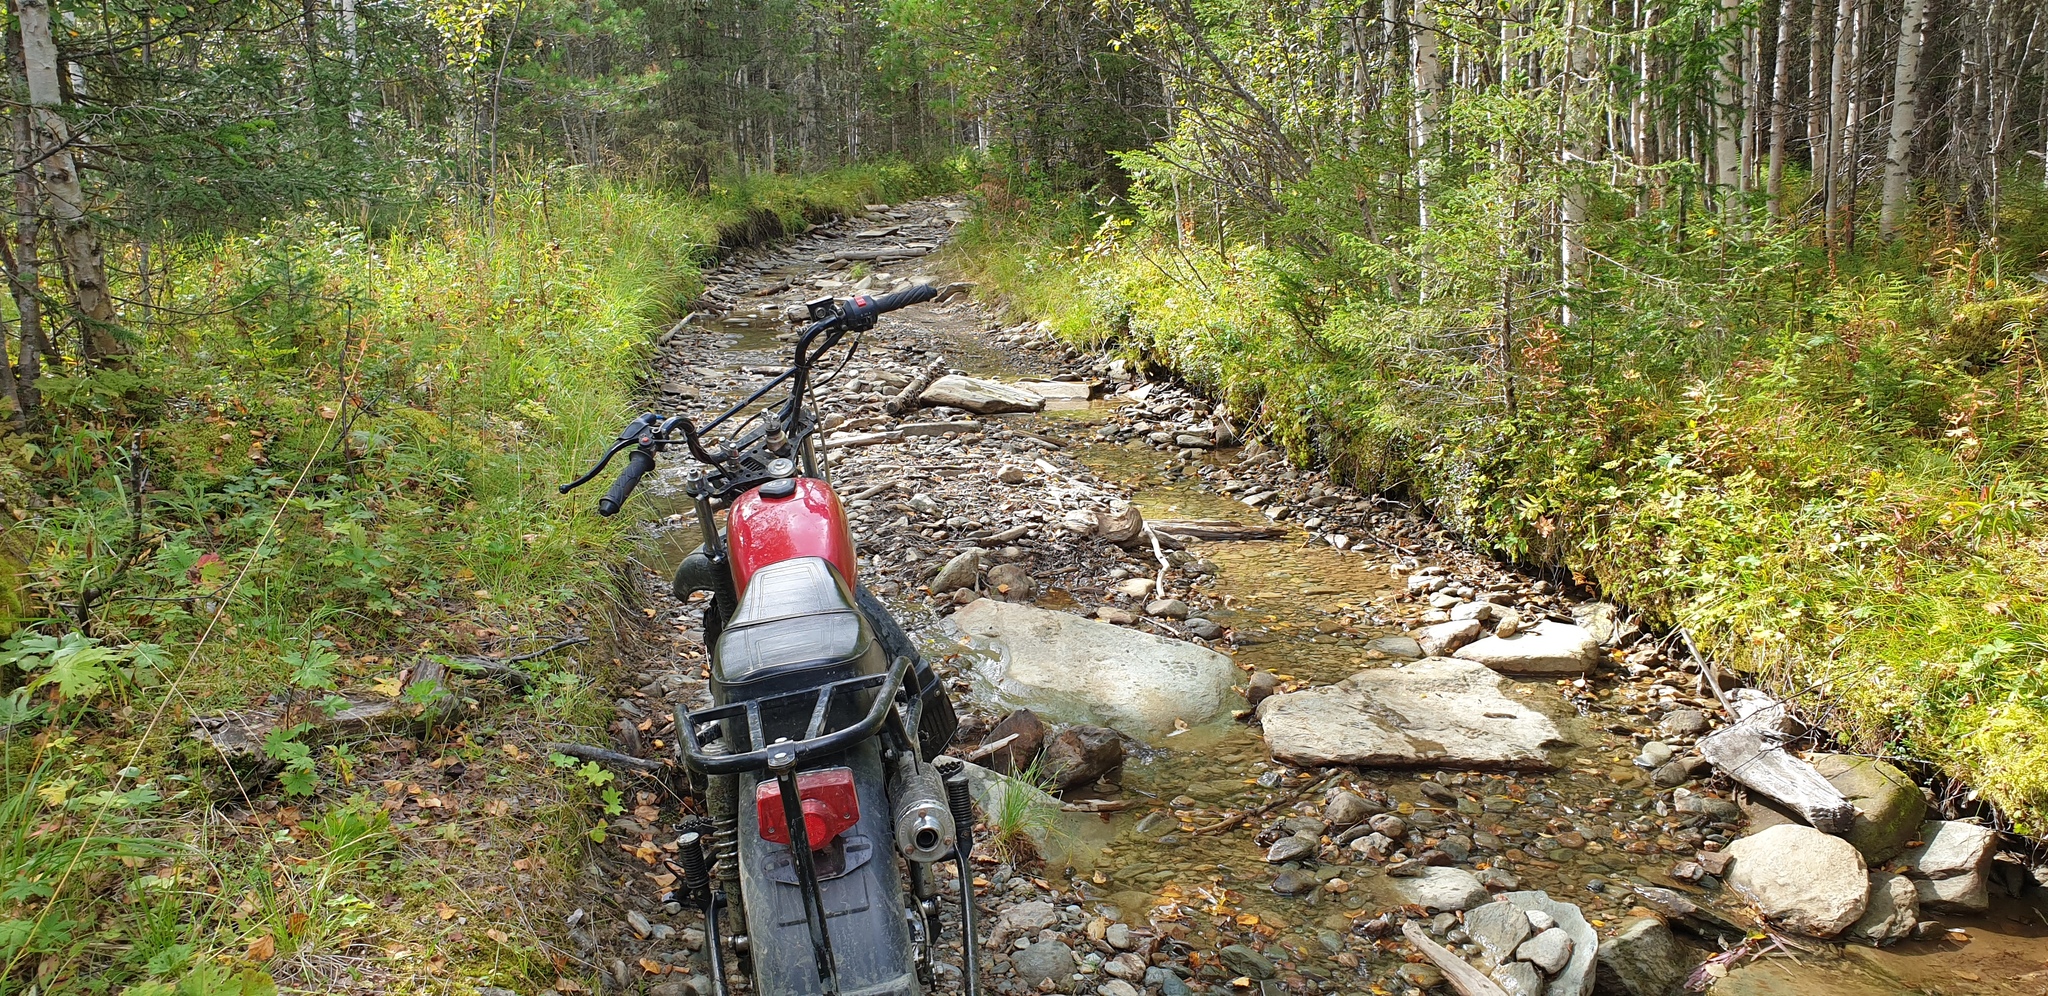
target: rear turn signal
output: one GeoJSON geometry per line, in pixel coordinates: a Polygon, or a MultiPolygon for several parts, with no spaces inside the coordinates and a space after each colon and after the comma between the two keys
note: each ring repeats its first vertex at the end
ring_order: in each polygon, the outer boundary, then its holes
{"type": "MultiPolygon", "coordinates": [[[[853,774],[850,768],[840,767],[801,773],[797,776],[798,794],[809,844],[813,850],[822,850],[842,833],[856,825],[861,815],[853,774]]],[[[756,788],[757,819],[760,837],[769,842],[786,845],[790,844],[790,835],[785,821],[779,782],[764,779],[756,788]]]]}

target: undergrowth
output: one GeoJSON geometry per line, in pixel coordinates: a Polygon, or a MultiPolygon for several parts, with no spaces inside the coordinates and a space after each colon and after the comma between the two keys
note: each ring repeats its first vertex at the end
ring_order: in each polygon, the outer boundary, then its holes
{"type": "Polygon", "coordinates": [[[1200,244],[1142,211],[1069,197],[1022,197],[994,183],[953,249],[963,265],[1019,312],[1047,321],[1068,339],[1147,361],[1214,393],[1299,462],[1321,464],[1368,488],[1422,501],[1484,550],[1520,563],[1563,566],[1662,623],[1685,627],[1703,649],[1823,718],[1842,739],[1872,754],[1929,760],[2002,809],[2020,833],[2048,832],[2048,451],[2047,296],[2031,278],[2005,279],[2032,268],[2048,196],[2016,191],[2001,251],[1928,229],[1831,261],[1810,230],[1664,215],[1608,220],[1594,245],[1622,265],[1598,265],[1569,328],[1544,299],[1519,306],[1512,349],[1502,361],[1496,304],[1473,296],[1391,303],[1372,255],[1305,262],[1270,244],[1200,244]]]}
{"type": "Polygon", "coordinates": [[[556,770],[543,743],[604,740],[609,698],[639,610],[613,570],[627,552],[626,522],[597,517],[589,494],[556,495],[626,421],[655,337],[701,287],[697,267],[725,248],[772,238],[869,203],[957,187],[961,167],[880,164],[809,178],[751,178],[694,198],[557,171],[511,186],[490,209],[420,206],[408,221],[371,233],[314,213],[158,245],[150,309],[131,316],[132,364],[45,378],[42,416],[30,432],[0,440],[5,511],[0,662],[0,994],[429,991],[494,982],[531,989],[591,975],[562,928],[587,846],[605,846],[601,820],[659,800],[596,769],[556,770]],[[427,665],[523,654],[575,633],[592,642],[520,664],[520,680],[409,681],[427,665]],[[243,757],[188,734],[194,718],[226,712],[251,719],[260,741],[243,757]],[[361,704],[396,703],[395,720],[366,730],[325,721],[361,704]]]}

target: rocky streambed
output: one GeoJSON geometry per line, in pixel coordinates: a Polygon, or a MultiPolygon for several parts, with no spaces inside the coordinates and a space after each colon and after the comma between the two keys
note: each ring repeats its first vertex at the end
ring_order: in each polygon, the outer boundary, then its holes
{"type": "MultiPolygon", "coordinates": [[[[889,315],[819,396],[835,487],[848,503],[868,583],[895,606],[968,708],[952,752],[991,769],[978,780],[990,812],[977,862],[990,986],[999,993],[1364,992],[1669,993],[1688,985],[1735,993],[2038,993],[2048,987],[2048,925],[2035,870],[1990,832],[1932,810],[1926,793],[1889,764],[1806,750],[1819,740],[1774,703],[1705,680],[1684,652],[1586,590],[1516,573],[1467,552],[1424,515],[1286,465],[1208,401],[1117,360],[1074,353],[1035,328],[1003,325],[927,255],[965,215],[965,203],[939,200],[873,210],[715,269],[696,313],[664,338],[649,387],[663,406],[705,411],[782,366],[800,301],[925,281],[948,288],[937,303],[889,315]],[[1775,803],[1740,780],[1778,769],[1807,791],[1775,803]]],[[[696,926],[662,909],[659,853],[673,809],[652,801],[611,827],[624,846],[602,859],[610,894],[592,900],[610,931],[583,924],[584,952],[626,988],[673,994],[706,989],[696,926]]],[[[621,691],[618,742],[626,751],[660,757],[677,707],[703,704],[700,608],[667,596],[668,568],[696,540],[675,469],[664,470],[646,503],[644,683],[621,691]]]]}

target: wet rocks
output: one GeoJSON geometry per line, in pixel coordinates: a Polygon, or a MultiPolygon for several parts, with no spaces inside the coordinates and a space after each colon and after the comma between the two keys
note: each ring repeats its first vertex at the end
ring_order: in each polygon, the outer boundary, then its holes
{"type": "Polygon", "coordinates": [[[1710,727],[1709,717],[1702,709],[1682,708],[1669,711],[1659,722],[1659,731],[1666,736],[1673,737],[1695,736],[1706,733],[1710,727]]]}
{"type": "Polygon", "coordinates": [[[1864,913],[1869,884],[1865,863],[1859,851],[1845,840],[1802,825],[1783,824],[1734,842],[1728,849],[1732,857],[1727,883],[1751,901],[1766,918],[1788,929],[1815,937],[1832,938],[1852,926],[1864,913]]]}
{"type": "Polygon", "coordinates": [[[1276,971],[1271,961],[1263,955],[1248,946],[1240,944],[1234,944],[1222,948],[1218,953],[1224,965],[1234,973],[1257,980],[1273,978],[1276,971]]]}
{"type": "Polygon", "coordinates": [[[1175,620],[1185,620],[1191,612],[1188,605],[1180,599],[1158,599],[1146,604],[1146,614],[1154,617],[1175,620]]]}
{"type": "Polygon", "coordinates": [[[1427,656],[1416,639],[1405,636],[1384,636],[1368,641],[1367,649],[1401,660],[1415,660],[1427,656]]]}
{"type": "Polygon", "coordinates": [[[1454,658],[1431,658],[1397,669],[1378,669],[1361,672],[1337,684],[1273,696],[1259,705],[1258,716],[1273,757],[1297,765],[1339,764],[1376,767],[1435,766],[1477,768],[1493,767],[1546,769],[1552,766],[1546,749],[1563,743],[1558,730],[1548,718],[1504,694],[1501,677],[1482,665],[1454,658]]]}
{"type": "Polygon", "coordinates": [[[1013,712],[990,728],[982,742],[984,746],[1001,742],[1010,737],[1009,742],[982,758],[981,763],[992,770],[1004,774],[1011,774],[1029,767],[1044,747],[1047,732],[1042,720],[1030,709],[1021,709],[1013,712]]]}
{"type": "Polygon", "coordinates": [[[1121,628],[1071,614],[981,598],[957,610],[951,620],[972,643],[996,651],[1000,659],[986,663],[981,674],[1004,698],[1055,719],[1107,726],[1144,738],[1165,736],[1178,718],[1194,726],[1226,714],[1237,699],[1232,687],[1239,674],[1229,657],[1194,644],[1121,628]]]}
{"type": "Polygon", "coordinates": [[[1910,937],[1918,921],[1919,899],[1916,884],[1905,876],[1875,870],[1869,874],[1869,887],[1865,912],[1850,929],[1848,935],[1851,939],[1882,947],[1910,937]]]}
{"type": "Polygon", "coordinates": [[[1908,877],[1916,883],[1921,907],[1942,912],[1983,912],[1989,905],[1987,875],[1998,845],[1997,833],[1970,823],[1934,820],[1921,824],[1918,835],[1924,843],[1901,856],[1908,877]]]}
{"type": "Polygon", "coordinates": [[[1669,927],[1654,916],[1628,920],[1613,936],[1601,940],[1597,954],[1596,988],[1604,996],[1674,996],[1689,973],[1694,959],[1681,948],[1669,927]]]}
{"type": "Polygon", "coordinates": [[[947,375],[935,379],[920,395],[920,403],[927,406],[947,406],[985,415],[1018,412],[1036,412],[1044,409],[1045,399],[1037,394],[997,382],[956,375],[947,375]]]}
{"type": "Polygon", "coordinates": [[[1212,620],[1201,617],[1191,617],[1186,620],[1185,627],[1189,635],[1198,639],[1213,640],[1220,638],[1223,634],[1224,630],[1223,626],[1212,620]]]}
{"type": "Polygon", "coordinates": [[[1088,383],[1075,381],[1019,381],[1010,386],[1047,400],[1086,401],[1091,397],[1092,389],[1088,383]]]}
{"type": "Polygon", "coordinates": [[[1340,791],[1331,797],[1324,809],[1323,819],[1333,830],[1350,827],[1361,822],[1382,809],[1355,793],[1347,791],[1340,791]]]}
{"type": "Polygon", "coordinates": [[[1078,724],[1062,728],[1046,748],[1043,759],[1043,770],[1056,786],[1065,789],[1089,784],[1120,766],[1124,759],[1123,743],[1117,731],[1098,726],[1078,724]]]}
{"type": "Polygon", "coordinates": [[[1582,627],[1547,620],[1507,638],[1485,637],[1458,650],[1458,657],[1480,663],[1502,673],[1539,675],[1583,673],[1599,660],[1599,642],[1582,627]]]}
{"type": "Polygon", "coordinates": [[[1433,912],[1469,910],[1489,901],[1489,893],[1473,874],[1462,869],[1447,867],[1420,867],[1413,876],[1390,877],[1390,884],[1406,903],[1421,906],[1433,912]]]}
{"type": "Polygon", "coordinates": [[[1281,863],[1315,856],[1319,846],[1319,838],[1316,834],[1301,832],[1285,837],[1276,842],[1268,849],[1265,860],[1270,863],[1281,863]]]}
{"type": "Polygon", "coordinates": [[[1810,754],[1806,760],[1856,808],[1855,816],[1844,837],[1873,865],[1899,854],[1918,831],[1926,813],[1926,802],[1917,784],[1893,765],[1874,759],[1834,754],[1810,754]]]}
{"type": "Polygon", "coordinates": [[[1277,692],[1280,685],[1280,678],[1271,671],[1258,670],[1252,673],[1248,680],[1245,697],[1250,705],[1257,706],[1277,692]]]}

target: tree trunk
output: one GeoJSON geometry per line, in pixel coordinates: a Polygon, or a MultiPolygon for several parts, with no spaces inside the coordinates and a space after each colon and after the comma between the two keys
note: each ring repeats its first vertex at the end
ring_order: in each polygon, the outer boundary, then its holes
{"type": "Polygon", "coordinates": [[[67,121],[63,117],[59,58],[50,23],[50,0],[17,0],[17,17],[21,32],[23,64],[36,140],[36,154],[41,160],[34,170],[43,188],[76,308],[84,327],[84,360],[109,360],[124,353],[112,330],[116,312],[108,288],[101,245],[85,210],[85,202],[67,121]]]}
{"type": "Polygon", "coordinates": [[[1918,76],[1926,0],[1905,0],[1900,22],[1900,33],[1894,71],[1891,123],[1887,146],[1879,225],[1880,236],[1890,238],[1910,204],[1910,157],[1916,121],[1918,76]]]}
{"type": "MultiPolygon", "coordinates": [[[[41,219],[40,200],[31,167],[36,151],[26,108],[15,106],[10,116],[15,188],[13,251],[9,255],[8,279],[10,291],[17,309],[19,344],[17,372],[15,376],[17,409],[23,418],[33,417],[39,405],[39,385],[40,366],[45,344],[42,323],[39,264],[41,219]]],[[[25,86],[20,73],[21,59],[18,45],[10,43],[6,61],[17,90],[25,86]]]]}
{"type": "Polygon", "coordinates": [[[1854,89],[1850,79],[1856,74],[1851,52],[1855,36],[1855,0],[1842,0],[1835,7],[1835,56],[1829,70],[1829,110],[1827,114],[1827,168],[1824,181],[1827,206],[1827,237],[1832,247],[1835,242],[1835,219],[1841,210],[1841,177],[1847,168],[1844,161],[1849,143],[1849,92],[1854,89]]]}
{"type": "Polygon", "coordinates": [[[1413,35],[1412,39],[1415,106],[1413,127],[1419,227],[1426,231],[1431,227],[1429,195],[1430,175],[1433,170],[1439,95],[1443,84],[1438,35],[1435,25],[1435,15],[1429,0],[1417,0],[1413,8],[1413,35]]]}
{"type": "Polygon", "coordinates": [[[1741,0],[1721,0],[1719,27],[1726,37],[1719,56],[1720,71],[1716,96],[1714,181],[1717,188],[1716,195],[1728,206],[1737,202],[1731,194],[1741,186],[1741,147],[1742,111],[1741,86],[1742,77],[1741,40],[1743,33],[1736,27],[1741,14],[1741,0]]]}
{"type": "Polygon", "coordinates": [[[1783,217],[1783,175],[1789,127],[1789,98],[1792,25],[1797,0],[1781,0],[1778,19],[1770,109],[1770,140],[1766,186],[1768,210],[1772,217],[1783,217]]]}
{"type": "Polygon", "coordinates": [[[1577,119],[1583,113],[1579,105],[1590,80],[1594,62],[1591,37],[1586,25],[1586,0],[1569,0],[1566,11],[1565,41],[1567,60],[1560,112],[1559,167],[1563,175],[1559,211],[1560,230],[1559,249],[1560,279],[1562,291],[1561,323],[1568,328],[1575,323],[1574,293],[1579,287],[1586,257],[1583,228],[1587,215],[1587,192],[1579,177],[1579,162],[1586,158],[1582,147],[1583,123],[1577,119]]]}

